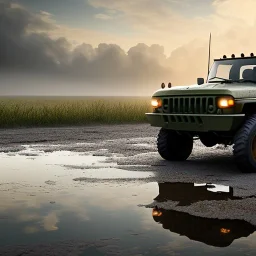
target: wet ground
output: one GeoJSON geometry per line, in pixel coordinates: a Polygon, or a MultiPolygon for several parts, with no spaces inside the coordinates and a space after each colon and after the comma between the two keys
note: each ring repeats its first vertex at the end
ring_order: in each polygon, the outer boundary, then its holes
{"type": "Polygon", "coordinates": [[[207,149],[196,140],[192,156],[185,163],[169,163],[161,159],[156,151],[155,143],[158,129],[144,125],[116,125],[114,126],[96,126],[69,128],[53,128],[1,130],[0,139],[0,255],[148,255],[255,255],[256,249],[256,189],[255,184],[256,174],[240,174],[233,162],[231,148],[219,146],[207,149]]]}

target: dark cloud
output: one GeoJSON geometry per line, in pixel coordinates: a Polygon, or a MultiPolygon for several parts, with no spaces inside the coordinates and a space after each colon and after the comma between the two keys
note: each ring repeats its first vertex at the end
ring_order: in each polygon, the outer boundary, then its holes
{"type": "Polygon", "coordinates": [[[169,60],[164,54],[164,48],[158,45],[148,46],[144,44],[139,44],[131,48],[127,53],[117,45],[113,44],[100,44],[95,48],[88,44],[82,44],[73,49],[71,45],[67,39],[61,38],[54,40],[48,36],[47,31],[55,29],[56,25],[49,19],[45,13],[32,13],[18,5],[13,5],[6,3],[0,3],[0,69],[5,72],[5,83],[2,83],[2,93],[7,93],[9,88],[9,93],[17,94],[31,91],[29,86],[33,86],[33,94],[41,93],[50,94],[54,82],[56,94],[69,93],[86,94],[89,92],[92,94],[140,94],[151,94],[153,89],[158,89],[161,82],[176,79],[172,75],[173,60],[183,67],[184,72],[188,72],[188,67],[182,63],[188,57],[186,49],[178,49],[173,52],[173,56],[169,60]],[[22,79],[31,81],[15,84],[22,73],[22,79]],[[6,74],[11,74],[16,76],[15,80],[8,79],[6,74]],[[42,84],[42,76],[44,80],[42,84]]]}
{"type": "Polygon", "coordinates": [[[56,64],[59,60],[65,62],[64,58],[67,58],[66,41],[67,40],[61,39],[55,41],[49,38],[45,32],[38,33],[32,32],[28,32],[34,30],[45,31],[52,29],[54,25],[43,20],[42,16],[33,14],[21,7],[2,3],[0,6],[0,66],[1,70],[16,71],[38,71],[43,69],[48,72],[57,68],[56,64]]]}

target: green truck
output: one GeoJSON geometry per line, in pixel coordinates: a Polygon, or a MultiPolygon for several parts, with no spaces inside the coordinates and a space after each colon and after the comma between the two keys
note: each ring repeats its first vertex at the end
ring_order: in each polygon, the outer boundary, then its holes
{"type": "Polygon", "coordinates": [[[194,139],[199,138],[202,143],[207,147],[212,147],[218,144],[233,145],[233,152],[235,161],[239,169],[243,172],[256,172],[256,58],[253,53],[249,57],[245,57],[243,53],[238,58],[233,54],[229,59],[224,54],[223,58],[215,59],[205,83],[204,78],[197,78],[197,85],[185,86],[178,86],[172,87],[170,83],[166,87],[163,82],[160,89],[153,94],[151,103],[153,108],[152,113],[146,113],[147,119],[152,126],[161,127],[160,131],[158,135],[157,144],[158,151],[161,157],[169,161],[184,161],[189,157],[192,151],[194,139]]]}

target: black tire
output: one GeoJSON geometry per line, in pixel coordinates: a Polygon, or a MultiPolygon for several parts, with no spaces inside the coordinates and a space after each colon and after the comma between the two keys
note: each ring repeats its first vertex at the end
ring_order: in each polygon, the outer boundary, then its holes
{"type": "Polygon", "coordinates": [[[239,170],[244,173],[249,173],[256,172],[256,160],[253,155],[252,144],[254,139],[256,135],[256,115],[253,115],[247,120],[243,126],[237,133],[234,138],[233,154],[234,154],[235,161],[239,170]]]}
{"type": "Polygon", "coordinates": [[[169,130],[162,128],[159,133],[158,135],[157,144],[158,151],[162,158],[169,161],[185,161],[190,155],[192,151],[193,147],[193,137],[188,134],[183,134],[181,135],[174,131],[169,130]]]}

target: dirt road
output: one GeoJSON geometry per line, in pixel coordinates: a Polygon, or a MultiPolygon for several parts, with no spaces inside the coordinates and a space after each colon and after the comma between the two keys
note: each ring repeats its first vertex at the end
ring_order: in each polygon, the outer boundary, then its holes
{"type": "MultiPolygon", "coordinates": [[[[126,249],[128,243],[113,245],[114,237],[119,240],[124,234],[137,235],[142,241],[145,237],[138,235],[143,230],[155,230],[156,226],[152,228],[151,217],[145,217],[144,212],[152,211],[152,208],[161,209],[161,214],[168,212],[170,219],[173,211],[179,213],[179,219],[183,224],[185,219],[190,223],[201,223],[206,220],[213,226],[224,225],[221,230],[230,233],[236,229],[229,240],[213,237],[213,241],[221,240],[215,243],[207,239],[198,237],[184,228],[180,231],[161,220],[154,219],[172,232],[182,234],[191,240],[203,243],[206,247],[201,247],[194,243],[190,245],[198,252],[205,249],[209,254],[216,252],[206,245],[212,245],[218,247],[228,246],[237,238],[240,242],[236,245],[243,249],[251,243],[256,224],[256,188],[255,184],[256,174],[240,174],[233,162],[231,147],[217,146],[213,148],[205,148],[199,141],[195,141],[193,152],[190,158],[185,162],[170,163],[161,159],[156,150],[156,137],[159,129],[144,125],[111,125],[79,127],[15,129],[1,130],[0,137],[1,164],[0,179],[0,224],[2,228],[10,230],[9,236],[5,234],[0,235],[0,255],[20,255],[25,252],[29,255],[69,255],[65,248],[70,248],[70,255],[118,255],[116,253],[131,255],[155,255],[156,249],[167,255],[171,250],[166,243],[160,242],[148,251],[146,244],[137,250],[126,249]],[[99,206],[104,214],[114,221],[115,225],[125,218],[133,226],[129,212],[143,215],[140,222],[145,227],[135,231],[137,223],[129,234],[127,229],[109,227],[102,215],[95,217],[99,211],[99,206]],[[79,229],[80,223],[90,223],[92,231],[93,245],[86,232],[79,229]],[[110,237],[99,226],[107,228],[112,232],[110,237]],[[45,250],[38,249],[38,243],[44,244],[45,250]],[[54,250],[48,243],[55,243],[55,254],[51,254],[54,250]],[[70,211],[77,215],[71,218],[70,211]],[[72,223],[72,227],[66,227],[67,223],[72,223]],[[81,233],[86,239],[81,241],[81,233]],[[216,219],[223,222],[213,223],[216,219]],[[127,207],[126,213],[120,213],[127,207]],[[70,231],[76,225],[75,232],[70,231]],[[81,206],[86,201],[89,205],[81,206]],[[65,245],[59,241],[66,240],[65,245]],[[239,239],[249,236],[246,240],[239,239]],[[108,236],[106,241],[101,240],[108,236]],[[225,225],[233,227],[228,229],[225,225]],[[42,235],[47,233],[47,237],[42,235]]],[[[173,252],[186,254],[189,241],[178,240],[182,238],[173,237],[172,241],[183,241],[185,250],[171,246],[173,252]]],[[[237,251],[235,246],[230,246],[230,254],[235,255],[237,251]]],[[[148,239],[152,239],[152,233],[147,233],[148,239]]],[[[255,250],[252,245],[249,254],[255,250]]],[[[133,248],[137,247],[134,239],[133,248]]],[[[221,256],[224,251],[218,251],[221,256]]]]}

